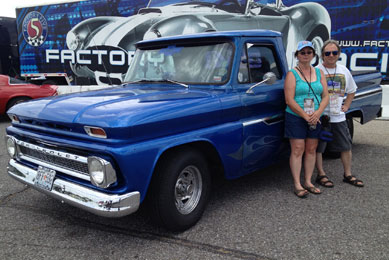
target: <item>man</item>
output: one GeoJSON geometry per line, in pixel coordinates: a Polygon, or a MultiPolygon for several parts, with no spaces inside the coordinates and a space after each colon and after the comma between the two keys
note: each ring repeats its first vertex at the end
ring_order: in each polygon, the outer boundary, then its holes
{"type": "Polygon", "coordinates": [[[316,182],[324,187],[331,188],[334,186],[333,182],[328,178],[323,168],[323,163],[322,154],[327,146],[332,151],[341,153],[341,159],[344,170],[344,177],[343,181],[352,185],[359,187],[363,187],[364,186],[363,182],[352,175],[351,171],[352,151],[351,152],[352,140],[347,124],[345,112],[347,112],[355,95],[357,87],[349,70],[344,66],[340,64],[337,64],[341,51],[339,44],[334,40],[327,40],[322,47],[322,57],[323,63],[316,66],[324,72],[328,85],[328,90],[330,97],[330,102],[324,113],[325,114],[330,116],[330,125],[333,136],[333,141],[329,142],[320,141],[317,151],[316,162],[316,166],[319,173],[317,177],[316,182]],[[343,98],[346,93],[347,96],[343,104],[343,98]]]}

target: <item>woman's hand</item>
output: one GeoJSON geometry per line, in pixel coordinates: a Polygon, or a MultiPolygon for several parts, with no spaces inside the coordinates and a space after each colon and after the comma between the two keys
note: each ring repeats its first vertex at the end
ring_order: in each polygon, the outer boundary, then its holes
{"type": "Polygon", "coordinates": [[[320,123],[320,115],[321,115],[319,111],[316,111],[310,115],[309,116],[308,114],[309,118],[307,122],[312,125],[317,125],[315,124],[320,123]]]}

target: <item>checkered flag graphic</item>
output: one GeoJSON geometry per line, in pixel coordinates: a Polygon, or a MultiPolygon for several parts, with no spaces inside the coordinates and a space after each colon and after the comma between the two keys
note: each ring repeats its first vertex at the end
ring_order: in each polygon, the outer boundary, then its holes
{"type": "Polygon", "coordinates": [[[28,39],[28,43],[33,46],[39,46],[43,44],[44,40],[44,36],[42,35],[34,39],[29,36],[28,39]]]}

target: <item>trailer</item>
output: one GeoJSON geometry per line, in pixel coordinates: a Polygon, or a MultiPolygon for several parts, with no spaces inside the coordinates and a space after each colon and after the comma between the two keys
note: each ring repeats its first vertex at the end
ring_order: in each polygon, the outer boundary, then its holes
{"type": "Polygon", "coordinates": [[[6,75],[14,77],[20,74],[19,58],[17,38],[16,19],[8,17],[0,17],[0,74],[6,75]]]}
{"type": "Polygon", "coordinates": [[[252,29],[267,29],[281,32],[289,66],[293,66],[295,62],[293,55],[297,42],[301,40],[311,40],[318,52],[326,39],[333,38],[339,41],[342,47],[340,62],[352,71],[380,71],[384,81],[389,79],[388,66],[389,44],[389,3],[385,0],[356,1],[344,0],[299,1],[293,0],[162,0],[90,0],[17,8],[17,25],[21,76],[31,79],[63,85],[113,85],[122,83],[132,59],[136,42],[147,39],[184,34],[217,31],[252,29]]]}

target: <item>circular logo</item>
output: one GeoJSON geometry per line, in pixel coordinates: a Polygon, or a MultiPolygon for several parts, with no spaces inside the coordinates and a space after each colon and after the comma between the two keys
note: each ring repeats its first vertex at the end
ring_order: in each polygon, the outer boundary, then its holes
{"type": "Polygon", "coordinates": [[[34,11],[27,14],[23,21],[22,30],[23,28],[23,35],[25,40],[29,45],[37,47],[43,44],[47,36],[48,28],[47,22],[44,16],[40,13],[36,11],[34,11]]]}

